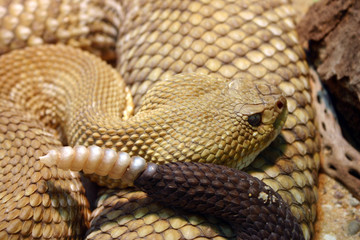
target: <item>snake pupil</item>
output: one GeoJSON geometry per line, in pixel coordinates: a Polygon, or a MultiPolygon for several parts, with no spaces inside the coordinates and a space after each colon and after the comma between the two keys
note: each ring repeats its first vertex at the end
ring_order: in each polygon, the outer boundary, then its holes
{"type": "Polygon", "coordinates": [[[260,125],[261,121],[261,113],[255,113],[257,114],[250,115],[248,118],[248,120],[249,124],[255,127],[260,125]]]}

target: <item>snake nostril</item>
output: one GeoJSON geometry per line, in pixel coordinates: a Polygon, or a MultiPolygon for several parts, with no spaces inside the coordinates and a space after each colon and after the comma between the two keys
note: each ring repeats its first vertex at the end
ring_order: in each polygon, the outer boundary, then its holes
{"type": "Polygon", "coordinates": [[[284,106],[284,105],[283,101],[279,100],[280,101],[277,101],[276,105],[279,110],[281,110],[284,106]]]}

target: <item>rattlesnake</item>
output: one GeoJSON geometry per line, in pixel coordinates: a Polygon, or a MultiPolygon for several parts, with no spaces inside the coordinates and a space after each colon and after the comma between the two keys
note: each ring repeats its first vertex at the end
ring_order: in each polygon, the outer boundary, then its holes
{"type": "MultiPolygon", "coordinates": [[[[166,102],[160,98],[153,103],[142,98],[147,89],[153,88],[153,97],[162,95],[153,84],[156,80],[173,79],[178,80],[187,76],[201,76],[205,79],[261,79],[279,87],[287,99],[288,116],[280,136],[247,168],[248,172],[273,188],[290,206],[291,211],[301,224],[305,239],[309,239],[313,232],[312,224],[315,219],[316,183],[319,162],[318,143],[308,83],[308,71],[303,52],[298,43],[292,19],[294,13],[287,1],[274,0],[264,1],[153,1],[52,1],[10,1],[1,4],[0,52],[4,53],[14,48],[45,43],[61,42],[88,50],[110,61],[117,55],[117,69],[127,83],[134,100],[136,111],[146,100],[150,104],[143,111],[150,111],[154,106],[171,104],[176,84],[168,89],[166,102]],[[188,72],[195,72],[173,78],[169,76],[188,72]]],[[[88,103],[93,108],[88,108],[83,102],[75,101],[73,106],[80,106],[81,111],[65,120],[64,113],[72,110],[66,92],[71,92],[75,89],[73,80],[89,73],[91,56],[63,46],[30,48],[26,52],[28,58],[15,51],[1,58],[1,117],[0,122],[1,130],[0,237],[12,236],[55,237],[81,237],[88,222],[89,208],[81,187],[78,174],[44,166],[38,158],[60,144],[59,139],[68,144],[94,144],[129,152],[161,164],[173,158],[185,160],[202,160],[199,151],[208,153],[204,159],[240,168],[248,164],[237,165],[226,160],[236,155],[222,143],[220,136],[221,153],[213,154],[201,145],[210,142],[195,138],[221,125],[206,125],[207,121],[188,114],[186,105],[176,114],[172,111],[162,111],[154,121],[140,116],[140,120],[158,122],[161,126],[169,125],[178,117],[189,117],[187,121],[208,127],[186,130],[187,124],[182,124],[182,131],[191,133],[187,139],[175,139],[173,145],[186,145],[178,151],[166,145],[177,133],[166,126],[164,131],[154,132],[165,140],[162,148],[148,149],[153,143],[141,138],[142,131],[137,137],[129,137],[135,130],[132,126],[121,134],[108,133],[106,127],[114,125],[100,113],[111,104],[115,107],[107,111],[119,123],[119,117],[129,118],[133,108],[123,106],[131,101],[125,84],[114,81],[101,81],[93,83],[95,87],[84,84],[80,91],[71,93],[84,100],[90,95],[83,89],[94,89],[88,103]],[[31,62],[31,56],[43,58],[42,70],[36,70],[36,62],[31,62]],[[50,85],[49,79],[65,78],[61,86],[50,85]],[[101,98],[105,88],[108,99],[101,98]],[[72,128],[83,121],[83,126],[72,128]]],[[[229,237],[234,236],[227,226],[210,217],[201,217],[164,207],[155,203],[141,192],[129,192],[125,190],[108,190],[98,201],[99,206],[93,213],[91,227],[87,234],[88,239],[119,237],[126,239],[133,237],[157,237],[210,238],[229,237]]],[[[101,67],[95,72],[105,79],[120,79],[114,70],[106,71],[101,67]]],[[[93,175],[92,179],[96,180],[102,185],[117,186],[120,182],[93,175]]],[[[184,102],[190,102],[196,83],[182,91],[184,102]]],[[[220,100],[218,110],[225,110],[232,102],[225,105],[220,100]]],[[[220,88],[212,83],[207,85],[215,91],[220,88]]],[[[201,106],[210,113],[211,104],[201,106]]],[[[200,92],[209,90],[201,87],[200,92]]]]}

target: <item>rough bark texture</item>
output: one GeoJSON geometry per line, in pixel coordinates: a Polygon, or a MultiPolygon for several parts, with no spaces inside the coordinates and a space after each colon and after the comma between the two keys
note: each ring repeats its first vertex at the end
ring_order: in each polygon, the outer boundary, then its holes
{"type": "Polygon", "coordinates": [[[340,112],[346,123],[346,126],[349,128],[351,137],[359,144],[360,134],[360,113],[359,115],[360,107],[360,39],[360,1],[356,0],[323,0],[313,5],[298,26],[299,35],[302,41],[309,41],[310,59],[314,63],[321,78],[333,96],[336,109],[340,112]]]}
{"type": "MultiPolygon", "coordinates": [[[[359,116],[360,106],[359,102],[360,96],[360,68],[358,63],[360,62],[360,1],[352,0],[325,0],[317,3],[312,6],[298,27],[299,33],[303,41],[309,41],[309,48],[310,58],[317,69],[320,78],[327,87],[334,98],[334,104],[340,115],[346,122],[346,127],[351,130],[351,135],[358,140],[360,136],[360,114],[359,116]]],[[[359,152],[350,145],[342,136],[341,130],[337,123],[336,117],[333,113],[329,103],[319,84],[318,86],[312,85],[313,97],[318,100],[314,102],[317,114],[319,128],[322,138],[322,145],[324,158],[322,162],[322,167],[326,173],[344,183],[355,196],[360,199],[360,156],[359,152]]]]}
{"type": "Polygon", "coordinates": [[[313,105],[316,110],[316,120],[322,140],[321,143],[322,152],[321,167],[328,175],[335,178],[347,186],[347,187],[354,195],[356,197],[360,199],[360,153],[343,138],[340,126],[337,120],[327,92],[323,89],[319,78],[315,71],[311,70],[312,81],[310,82],[312,91],[312,97],[314,100],[313,105]]]}
{"type": "MultiPolygon", "coordinates": [[[[314,4],[298,26],[299,36],[304,45],[309,42],[309,56],[323,79],[325,84],[329,84],[328,88],[335,94],[339,94],[340,99],[336,99],[337,109],[348,115],[348,125],[354,126],[352,133],[360,139],[357,127],[359,130],[358,110],[359,95],[354,93],[359,87],[358,81],[359,46],[360,42],[359,33],[359,0],[340,0],[334,1],[326,0],[314,4]],[[349,88],[349,93],[343,92],[345,87],[349,88]]],[[[341,129],[326,99],[317,75],[313,74],[312,88],[314,101],[319,129],[322,136],[322,156],[321,167],[331,178],[320,172],[319,189],[319,198],[314,240],[333,239],[347,239],[352,240],[359,239],[360,235],[359,230],[349,231],[354,222],[359,224],[360,202],[353,197],[360,199],[359,177],[360,159],[360,153],[342,138],[341,129]],[[346,188],[340,183],[336,182],[333,178],[345,184],[346,188]],[[351,194],[347,189],[351,189],[351,194]]]]}

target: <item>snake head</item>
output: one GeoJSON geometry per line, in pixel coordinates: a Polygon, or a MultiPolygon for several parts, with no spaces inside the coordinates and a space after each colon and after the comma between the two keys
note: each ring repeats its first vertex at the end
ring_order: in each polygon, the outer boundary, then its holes
{"type": "Polygon", "coordinates": [[[277,88],[277,86],[270,84],[264,80],[257,80],[237,79],[230,82],[223,92],[231,98],[233,112],[240,128],[239,130],[240,134],[238,138],[239,144],[241,147],[241,155],[236,162],[236,166],[232,166],[239,169],[244,167],[251,163],[254,158],[275,139],[280,132],[285,122],[287,114],[286,99],[282,94],[281,90],[277,88]]]}

